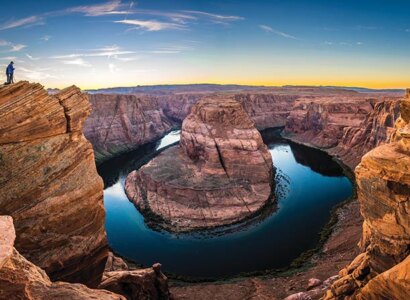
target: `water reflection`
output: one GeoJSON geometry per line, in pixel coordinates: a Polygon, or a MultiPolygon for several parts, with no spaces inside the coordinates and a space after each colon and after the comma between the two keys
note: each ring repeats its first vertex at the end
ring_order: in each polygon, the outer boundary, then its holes
{"type": "Polygon", "coordinates": [[[172,133],[161,141],[143,147],[133,152],[99,166],[99,171],[105,182],[104,200],[106,209],[106,228],[110,246],[118,253],[145,265],[150,265],[155,262],[161,262],[164,270],[176,274],[194,277],[205,278],[234,275],[239,273],[284,267],[303,252],[316,246],[319,240],[319,233],[329,219],[331,208],[352,195],[352,184],[343,174],[342,169],[327,155],[322,152],[288,142],[280,138],[277,131],[263,132],[264,141],[269,147],[273,162],[277,170],[275,178],[275,193],[277,200],[277,211],[269,211],[255,222],[241,226],[234,227],[233,230],[212,234],[173,234],[155,231],[147,227],[142,216],[128,200],[125,195],[123,186],[126,174],[146,163],[160,151],[178,140],[179,133],[172,133]]]}

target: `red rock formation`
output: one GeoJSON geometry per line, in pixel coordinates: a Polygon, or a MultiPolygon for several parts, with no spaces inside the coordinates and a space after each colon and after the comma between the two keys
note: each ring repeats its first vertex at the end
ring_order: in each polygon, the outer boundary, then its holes
{"type": "Polygon", "coordinates": [[[69,299],[89,299],[114,300],[127,299],[124,297],[107,291],[90,289],[81,284],[73,284],[62,282],[52,282],[44,271],[27,260],[13,247],[16,235],[14,230],[12,218],[9,216],[0,216],[0,299],[26,299],[30,300],[69,299]]]}
{"type": "Polygon", "coordinates": [[[168,278],[160,271],[161,265],[159,264],[154,264],[152,268],[130,270],[124,271],[122,265],[120,270],[112,270],[104,273],[104,276],[99,288],[108,290],[125,296],[129,299],[137,300],[142,299],[161,299],[165,300],[170,298],[168,287],[168,278]]]}
{"type": "Polygon", "coordinates": [[[134,149],[141,145],[154,141],[160,138],[173,128],[173,124],[163,113],[157,99],[153,97],[129,95],[110,95],[94,94],[89,96],[93,111],[90,116],[86,121],[84,127],[85,136],[92,143],[97,161],[101,162],[111,157],[134,149]]]}
{"type": "Polygon", "coordinates": [[[398,116],[398,111],[399,101],[395,100],[374,100],[356,96],[342,97],[334,97],[312,98],[305,99],[303,98],[297,100],[287,120],[286,127],[284,132],[285,136],[295,141],[310,145],[317,148],[323,149],[335,156],[352,168],[356,166],[364,154],[381,144],[387,142],[393,131],[394,122],[398,116]]]}
{"type": "Polygon", "coordinates": [[[241,93],[237,94],[231,93],[227,94],[205,93],[197,93],[175,94],[160,96],[158,101],[163,109],[165,115],[171,119],[181,123],[187,117],[191,110],[191,109],[199,100],[210,97],[223,99],[232,98],[241,103],[248,115],[255,123],[256,127],[260,130],[267,128],[285,126],[287,118],[294,102],[299,96],[296,94],[291,95],[270,93],[254,93],[241,93]]]}
{"type": "Polygon", "coordinates": [[[97,161],[99,162],[162,137],[174,126],[178,126],[190,112],[192,106],[200,100],[208,97],[224,99],[232,98],[240,102],[259,130],[274,127],[286,127],[285,133],[288,138],[320,148],[325,149],[332,155],[336,156],[353,169],[359,162],[362,156],[375,147],[387,141],[392,131],[394,122],[398,115],[398,101],[384,99],[378,94],[379,100],[372,99],[367,95],[342,90],[306,88],[282,88],[268,92],[263,90],[237,93],[217,93],[213,92],[191,93],[172,93],[145,95],[91,95],[91,101],[94,111],[85,125],[85,135],[92,143],[96,152],[97,161]]]}
{"type": "Polygon", "coordinates": [[[21,254],[45,270],[53,280],[65,280],[96,285],[101,277],[104,267],[107,254],[107,245],[104,227],[103,184],[96,171],[92,146],[82,135],[82,125],[91,108],[86,96],[77,87],[70,87],[53,96],[48,95],[41,85],[21,82],[0,88],[0,213],[11,215],[14,219],[17,234],[16,247],[21,254]]]}
{"type": "Polygon", "coordinates": [[[166,150],[138,171],[130,173],[126,181],[126,191],[129,198],[143,213],[149,213],[161,219],[160,225],[175,231],[183,231],[207,228],[229,224],[241,221],[252,215],[264,206],[270,198],[272,179],[272,162],[271,157],[258,132],[240,104],[236,101],[231,99],[203,99],[194,106],[191,113],[184,121],[182,128],[180,147],[174,147],[166,150]]]}
{"type": "Polygon", "coordinates": [[[338,299],[344,297],[355,299],[408,299],[410,288],[409,258],[410,250],[410,225],[409,210],[410,188],[410,96],[405,100],[401,102],[401,116],[398,122],[399,127],[393,142],[376,148],[364,156],[360,164],[356,169],[356,174],[359,200],[361,204],[361,212],[364,218],[363,233],[361,244],[362,253],[346,268],[339,272],[342,278],[337,281],[328,292],[326,299],[338,299]]]}
{"type": "Polygon", "coordinates": [[[178,93],[176,94],[169,94],[158,96],[158,102],[164,113],[170,120],[173,120],[182,125],[183,120],[188,116],[190,112],[192,107],[200,100],[204,98],[209,96],[210,93],[178,93]]]}
{"type": "Polygon", "coordinates": [[[291,109],[295,101],[300,96],[296,95],[281,95],[265,93],[256,93],[252,94],[235,94],[234,99],[241,103],[250,117],[255,123],[256,127],[260,130],[275,127],[284,127],[287,119],[291,111],[291,109]]]}

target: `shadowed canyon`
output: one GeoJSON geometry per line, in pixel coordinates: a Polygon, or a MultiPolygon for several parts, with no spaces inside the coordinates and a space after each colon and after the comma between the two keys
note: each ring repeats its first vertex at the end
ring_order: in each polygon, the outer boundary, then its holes
{"type": "Polygon", "coordinates": [[[358,91],[346,88],[316,87],[266,87],[191,85],[147,89],[140,88],[82,91],[75,86],[49,93],[39,84],[23,81],[0,88],[0,299],[366,299],[410,299],[410,225],[409,210],[410,186],[410,92],[358,91]]]}

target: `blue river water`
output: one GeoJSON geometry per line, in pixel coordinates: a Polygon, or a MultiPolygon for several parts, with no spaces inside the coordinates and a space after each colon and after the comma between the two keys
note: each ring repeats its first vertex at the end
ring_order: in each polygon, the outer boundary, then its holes
{"type": "Polygon", "coordinates": [[[174,131],[159,141],[142,147],[135,151],[111,160],[99,166],[98,170],[105,182],[104,201],[106,212],[106,229],[110,246],[116,253],[145,266],[149,266],[156,262],[160,262],[164,271],[174,274],[194,278],[216,278],[236,275],[241,273],[286,267],[302,253],[317,246],[320,238],[320,232],[330,219],[330,212],[335,205],[351,197],[353,190],[352,182],[344,175],[342,168],[325,153],[281,139],[274,130],[263,132],[264,141],[268,146],[276,169],[275,184],[275,194],[277,201],[275,207],[268,209],[258,218],[241,226],[233,226],[230,230],[184,234],[175,234],[153,230],[145,225],[144,218],[124,194],[124,181],[129,172],[142,166],[159,153],[162,149],[179,140],[179,131],[174,131]]]}

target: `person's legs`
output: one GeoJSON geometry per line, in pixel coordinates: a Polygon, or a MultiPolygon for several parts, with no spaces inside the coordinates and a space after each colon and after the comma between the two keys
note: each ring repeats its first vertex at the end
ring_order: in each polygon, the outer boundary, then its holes
{"type": "Polygon", "coordinates": [[[14,83],[14,74],[12,74],[14,73],[10,74],[10,83],[14,83]]]}
{"type": "Polygon", "coordinates": [[[10,74],[6,74],[7,76],[7,82],[5,83],[10,84],[11,83],[10,79],[11,80],[10,78],[10,74]]]}

